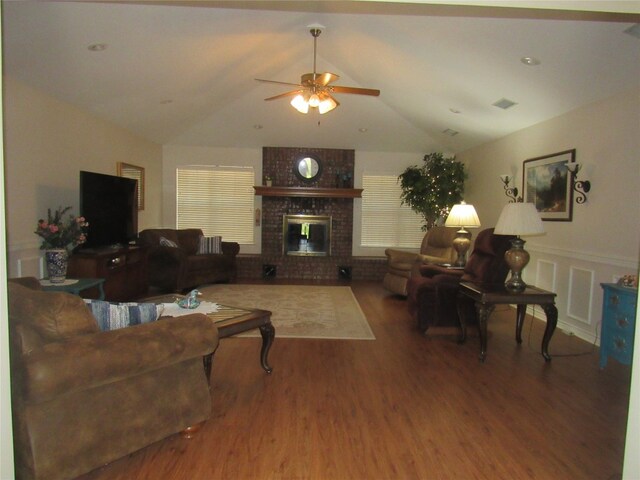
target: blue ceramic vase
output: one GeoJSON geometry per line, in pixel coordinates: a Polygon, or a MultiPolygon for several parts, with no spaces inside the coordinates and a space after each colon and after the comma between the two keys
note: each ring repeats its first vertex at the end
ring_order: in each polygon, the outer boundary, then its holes
{"type": "Polygon", "coordinates": [[[68,253],[66,249],[52,249],[45,251],[45,260],[48,278],[51,283],[62,283],[65,281],[68,262],[68,253]]]}

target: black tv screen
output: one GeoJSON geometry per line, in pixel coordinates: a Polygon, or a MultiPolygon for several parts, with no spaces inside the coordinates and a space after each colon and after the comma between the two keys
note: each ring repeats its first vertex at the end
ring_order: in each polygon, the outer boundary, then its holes
{"type": "Polygon", "coordinates": [[[94,248],[124,246],[137,237],[137,181],[127,178],[84,171],[80,171],[80,212],[89,224],[86,230],[88,238],[81,248],[94,248]]]}

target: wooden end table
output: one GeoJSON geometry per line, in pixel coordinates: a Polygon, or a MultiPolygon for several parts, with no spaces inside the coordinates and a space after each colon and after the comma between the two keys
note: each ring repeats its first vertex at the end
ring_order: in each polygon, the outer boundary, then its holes
{"type": "Polygon", "coordinates": [[[80,296],[80,292],[94,287],[98,287],[99,297],[100,301],[105,299],[105,293],[103,287],[105,280],[104,278],[82,278],[78,279],[67,279],[67,281],[60,283],[52,283],[45,279],[40,280],[43,291],[58,291],[71,293],[80,296]]]}
{"type": "Polygon", "coordinates": [[[521,336],[527,305],[532,304],[540,305],[546,315],[547,321],[541,347],[541,354],[547,362],[551,360],[548,350],[548,346],[557,324],[557,309],[555,305],[555,293],[543,290],[533,286],[527,286],[525,290],[517,293],[506,290],[503,284],[495,285],[484,285],[467,282],[461,282],[458,294],[458,311],[462,329],[461,342],[466,339],[466,326],[464,309],[461,304],[467,299],[474,301],[478,316],[481,350],[479,358],[481,362],[485,361],[487,349],[487,320],[497,304],[517,304],[516,325],[516,340],[519,345],[523,342],[521,336]]]}

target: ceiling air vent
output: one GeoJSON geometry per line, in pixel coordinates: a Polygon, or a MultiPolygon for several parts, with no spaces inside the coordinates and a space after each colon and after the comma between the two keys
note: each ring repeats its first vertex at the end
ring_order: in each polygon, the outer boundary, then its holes
{"type": "Polygon", "coordinates": [[[505,98],[503,98],[493,103],[492,105],[505,110],[510,108],[517,104],[517,103],[505,98]]]}
{"type": "Polygon", "coordinates": [[[441,132],[444,134],[452,137],[458,134],[459,132],[448,128],[441,132]]]}

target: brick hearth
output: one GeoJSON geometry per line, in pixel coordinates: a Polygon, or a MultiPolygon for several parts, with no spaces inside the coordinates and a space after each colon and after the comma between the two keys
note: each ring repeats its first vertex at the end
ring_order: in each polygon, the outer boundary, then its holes
{"type": "MultiPolygon", "coordinates": [[[[276,278],[332,280],[348,277],[363,280],[383,280],[387,261],[383,258],[352,257],[353,199],[339,198],[263,197],[262,210],[262,255],[239,255],[238,260],[238,278],[260,278],[274,266],[276,278]],[[282,254],[283,228],[282,223],[284,214],[331,215],[332,221],[331,256],[322,257],[288,256],[282,254]]],[[[263,147],[263,175],[271,178],[274,186],[309,186],[328,188],[337,188],[338,176],[353,178],[355,150],[270,147],[263,147]],[[309,155],[319,158],[322,164],[322,173],[317,181],[310,185],[306,185],[294,175],[293,170],[296,159],[309,155]]],[[[340,185],[352,188],[352,185],[340,185]]]]}

